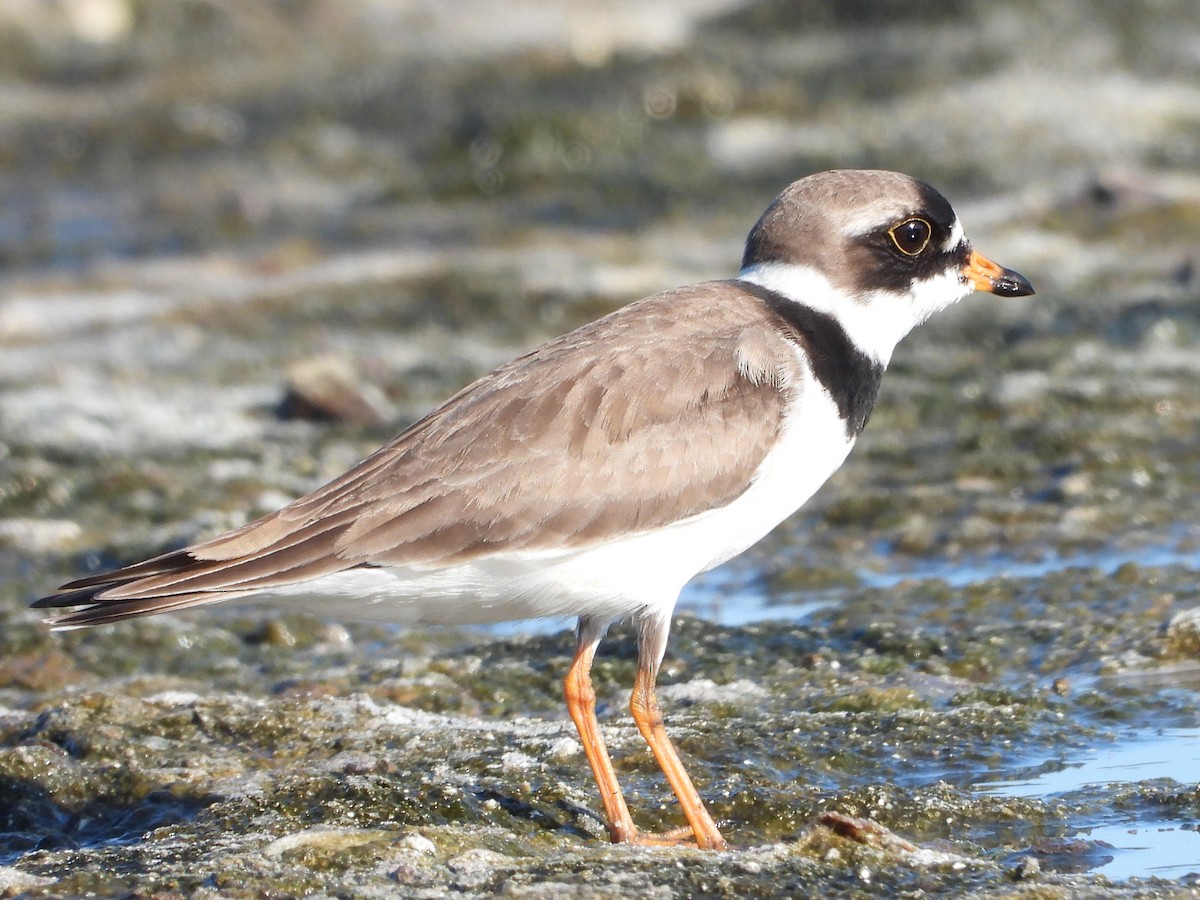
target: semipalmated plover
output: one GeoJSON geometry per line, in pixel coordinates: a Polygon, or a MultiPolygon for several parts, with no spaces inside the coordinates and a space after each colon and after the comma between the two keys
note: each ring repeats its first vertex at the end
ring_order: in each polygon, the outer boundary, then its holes
{"type": "Polygon", "coordinates": [[[420,624],[484,623],[556,615],[578,616],[575,653],[565,679],[565,699],[597,783],[612,841],[727,847],[665,732],[654,688],[677,598],[686,581],[745,550],[808,500],[844,460],[870,416],[882,375],[897,342],[924,319],[977,290],[1013,297],[1034,293],[1029,281],[972,250],[949,203],[928,185],[891,171],[822,172],[792,183],[769,207],[749,234],[739,277],[678,288],[640,300],[535,349],[469,385],[343,476],[259,520],[184,549],[72,582],[34,606],[83,608],[47,620],[56,629],[70,629],[237,599],[264,599],[330,614],[420,624]],[[630,815],[598,726],[590,670],[595,650],[612,621],[633,616],[640,639],[631,715],[682,805],[689,827],[662,836],[640,833],[630,815]]]}

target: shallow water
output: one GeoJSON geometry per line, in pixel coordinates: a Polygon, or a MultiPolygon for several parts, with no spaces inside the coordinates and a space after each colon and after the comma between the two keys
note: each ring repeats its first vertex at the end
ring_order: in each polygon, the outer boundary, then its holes
{"type": "Polygon", "coordinates": [[[1137,733],[1117,742],[1101,744],[1081,750],[1074,749],[1062,757],[1016,766],[1019,770],[1036,773],[1019,777],[977,783],[973,789],[984,793],[1017,797],[1045,797],[1060,796],[1090,787],[1122,782],[1170,779],[1180,784],[1193,782],[1200,767],[1200,729],[1168,729],[1153,733],[1137,733]]]}
{"type": "MultiPolygon", "coordinates": [[[[1027,774],[974,784],[973,789],[986,795],[1069,800],[1071,793],[1097,788],[1108,789],[1117,784],[1167,780],[1180,786],[1194,784],[1200,771],[1200,728],[1142,731],[1115,742],[1098,745],[1020,767],[1027,774]]],[[[1076,831],[1065,840],[1081,839],[1099,845],[1096,862],[1086,868],[1113,879],[1144,878],[1180,878],[1200,873],[1200,818],[1193,814],[1177,819],[1158,819],[1150,809],[1141,814],[1110,814],[1101,822],[1076,821],[1076,831]]]]}
{"type": "Polygon", "coordinates": [[[1112,879],[1147,878],[1160,878],[1173,879],[1194,878],[1200,870],[1200,833],[1195,823],[1144,820],[1116,823],[1092,827],[1080,832],[1080,837],[1096,843],[1112,846],[1111,861],[1103,862],[1093,869],[1098,873],[1112,879]]]}
{"type": "Polygon", "coordinates": [[[1200,551],[1195,544],[1194,528],[1189,528],[1187,541],[1125,549],[1110,549],[1071,553],[1049,552],[1038,560],[1016,559],[997,554],[977,559],[950,561],[931,560],[896,573],[859,572],[859,576],[865,585],[877,588],[887,588],[911,579],[935,579],[955,587],[963,587],[996,578],[1031,579],[1071,569],[1093,570],[1112,575],[1126,563],[1149,567],[1182,566],[1193,571],[1200,571],[1200,551]]]}

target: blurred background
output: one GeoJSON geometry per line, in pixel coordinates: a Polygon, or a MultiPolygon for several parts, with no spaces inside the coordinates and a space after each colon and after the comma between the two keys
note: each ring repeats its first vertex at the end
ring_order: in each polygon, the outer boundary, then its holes
{"type": "MultiPolygon", "coordinates": [[[[300,0],[251,4],[220,0],[4,0],[0,7],[0,427],[7,454],[0,531],[66,548],[125,539],[110,517],[137,489],[188,491],[154,482],[155,468],[196,450],[233,458],[218,474],[237,483],[248,452],[256,475],[285,494],[339,471],[379,438],[511,354],[650,291],[735,272],[744,234],[776,192],[799,175],[829,167],[888,167],[923,177],[951,197],[979,249],[1034,279],[1039,299],[1002,307],[979,297],[950,314],[977,321],[984,352],[1004,339],[995,324],[1046,326],[1071,297],[1070,328],[1096,326],[1097,304],[1195,289],[1200,206],[1200,25],[1191,2],[835,2],[431,2],[300,0]],[[264,456],[312,455],[287,420],[317,416],[367,427],[361,442],[344,430],[300,472],[304,483],[276,483],[305,462],[264,456]],[[154,457],[138,474],[95,476],[111,457],[127,473],[130,454],[154,457]],[[86,458],[91,472],[40,472],[47,458],[86,458]]],[[[250,485],[238,496],[204,493],[215,528],[245,508],[250,485]]],[[[190,494],[178,506],[159,496],[134,518],[170,504],[157,526],[189,515],[190,494]]],[[[1041,371],[1012,389],[1036,392],[1041,371]]],[[[1161,326],[1178,338],[1179,314],[1161,326]]],[[[162,545],[135,529],[129,541],[162,545]]],[[[325,440],[301,427],[304,442],[325,440]]]]}
{"type": "MultiPolygon", "coordinates": [[[[82,692],[137,696],[300,696],[336,660],[314,697],[369,696],[423,710],[560,715],[556,669],[571,642],[561,633],[507,651],[505,666],[536,657],[503,691],[409,637],[403,666],[382,649],[395,635],[204,616],[51,639],[26,604],[73,575],[176,547],[270,510],[343,470],[461,385],[540,341],[651,292],[736,272],[746,231],[791,180],[831,166],[896,168],[930,182],[951,199],[977,249],[1032,279],[1037,296],[1006,302],[979,294],[917,331],[898,349],[871,424],[850,462],[809,506],[757,549],[691,588],[682,603],[708,623],[682,626],[665,680],[770,683],[772,696],[739,695],[746,716],[818,708],[857,711],[863,746],[801,716],[769,733],[800,735],[699,776],[743,779],[714,801],[738,840],[754,845],[830,804],[874,815],[914,838],[955,842],[995,861],[1060,838],[1061,871],[1111,865],[1095,827],[1147,827],[1195,837],[1196,797],[1129,782],[1107,794],[1060,786],[999,807],[979,785],[1072,765],[1072,752],[1177,728],[1147,752],[1180,764],[1144,776],[1187,785],[1200,740],[1196,571],[1200,566],[1200,22],[1194,0],[910,0],[611,0],[0,0],[0,779],[46,814],[0,821],[0,850],[0,865],[49,840],[108,848],[162,822],[187,822],[193,836],[245,828],[245,807],[217,815],[206,796],[133,804],[97,775],[125,750],[76,755],[88,778],[71,788],[104,826],[80,838],[79,809],[6,755],[10,747],[93,740],[93,724],[43,725],[83,714],[82,692]],[[896,811],[869,792],[898,780],[950,817],[896,811]],[[789,687],[773,657],[754,650],[764,620],[783,619],[774,646],[799,675],[789,687]],[[935,717],[894,751],[896,708],[935,717]],[[717,669],[718,646],[745,647],[743,658],[717,669]],[[735,799],[758,776],[753,802],[735,799]]],[[[1200,870],[1200,851],[1157,851],[1108,875],[1200,870]]],[[[504,833],[516,826],[493,807],[467,805],[463,817],[482,816],[504,833]]],[[[146,784],[173,783],[150,749],[146,784]]],[[[74,864],[60,855],[37,863],[55,878],[74,864]]],[[[605,686],[618,711],[625,677],[605,686]]],[[[747,753],[745,737],[715,756],[747,753]]],[[[114,864],[97,849],[92,874],[114,864]]]]}

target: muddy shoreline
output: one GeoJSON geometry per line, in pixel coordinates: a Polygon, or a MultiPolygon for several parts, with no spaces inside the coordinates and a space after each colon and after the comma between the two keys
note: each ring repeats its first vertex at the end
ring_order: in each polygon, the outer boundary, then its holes
{"type": "MultiPolygon", "coordinates": [[[[524,895],[1147,897],[1192,896],[1200,854],[1158,841],[1194,834],[1200,814],[1190,747],[1199,734],[1200,554],[1200,255],[1200,26],[1183,0],[1140,11],[1047,2],[915,4],[903,20],[864,4],[682,2],[643,6],[471,4],[455,22],[425,4],[311,3],[301,9],[103,0],[88,15],[5,17],[0,62],[0,554],[0,892],[7,896],[524,895]],[[654,290],[733,273],[747,227],[788,180],[831,165],[906,168],[950,196],[980,249],[1031,277],[1039,295],[1007,303],[975,296],[915,332],[897,351],[871,422],[850,461],[812,503],[755,549],[685,592],[660,683],[667,724],[736,853],[649,852],[607,845],[589,772],[560,696],[572,641],[565,624],[520,631],[408,631],[240,608],[51,636],[27,603],[71,577],[182,545],[268,511],[337,474],[464,383],[546,338],[654,290]],[[1110,780],[1070,779],[1104,753],[1159,747],[1163,765],[1113,768],[1110,780]],[[871,820],[883,831],[838,834],[827,813],[871,820]]],[[[596,662],[602,721],[639,826],[678,826],[676,807],[625,712],[635,656],[631,631],[617,627],[596,662]]]]}

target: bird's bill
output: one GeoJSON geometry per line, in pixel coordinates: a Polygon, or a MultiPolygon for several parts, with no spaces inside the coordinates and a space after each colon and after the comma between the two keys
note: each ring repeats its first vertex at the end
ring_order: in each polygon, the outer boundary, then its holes
{"type": "Polygon", "coordinates": [[[963,274],[974,290],[1010,297],[1028,296],[1035,293],[1033,286],[1025,277],[1012,270],[1004,268],[976,251],[972,250],[969,255],[967,263],[963,270],[963,274]]]}

